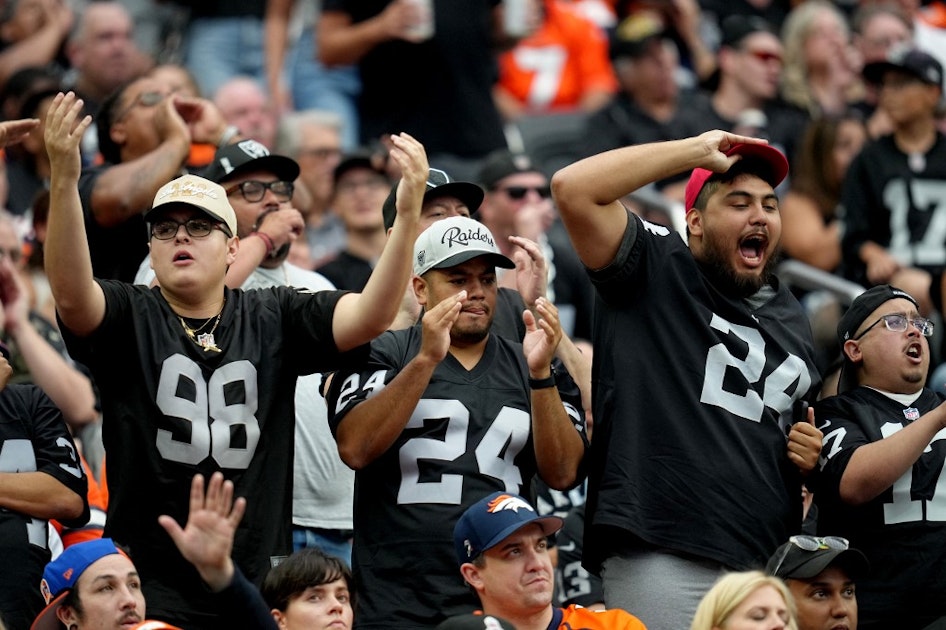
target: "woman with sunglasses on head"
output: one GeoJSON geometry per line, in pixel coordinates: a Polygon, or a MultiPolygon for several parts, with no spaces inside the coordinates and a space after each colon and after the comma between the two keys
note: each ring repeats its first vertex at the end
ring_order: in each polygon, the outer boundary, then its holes
{"type": "Polygon", "coordinates": [[[787,587],[780,579],[767,575],[760,571],[731,572],[720,578],[712,588],[705,594],[696,611],[690,630],[798,630],[795,619],[795,606],[787,587]]]}
{"type": "Polygon", "coordinates": [[[871,288],[856,299],[838,324],[838,339],[842,347],[844,361],[837,395],[817,403],[815,416],[823,433],[822,470],[813,489],[819,508],[818,531],[842,536],[866,555],[872,570],[858,582],[860,628],[922,629],[937,621],[946,621],[946,570],[946,480],[943,476],[946,453],[946,409],[943,396],[926,387],[930,358],[929,338],[934,333],[933,323],[920,316],[916,298],[887,284],[871,288]]]}

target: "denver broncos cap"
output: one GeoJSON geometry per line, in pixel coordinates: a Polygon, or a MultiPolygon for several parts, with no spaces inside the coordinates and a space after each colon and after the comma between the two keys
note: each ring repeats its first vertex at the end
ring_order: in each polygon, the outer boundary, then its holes
{"type": "MultiPolygon", "coordinates": [[[[746,164],[748,171],[757,175],[774,188],[782,182],[788,173],[789,165],[786,157],[779,149],[767,144],[738,143],[725,152],[726,156],[739,155],[746,164]]],[[[694,208],[696,200],[708,180],[717,173],[703,168],[697,168],[692,171],[685,189],[685,206],[687,214],[694,208]]]]}
{"type": "Polygon", "coordinates": [[[73,589],[77,581],[87,568],[105,556],[116,554],[123,554],[108,537],[70,545],[57,558],[46,565],[40,585],[41,593],[47,605],[36,618],[31,626],[31,630],[62,630],[62,625],[57,618],[56,613],[67,593],[73,589]]]}
{"type": "Polygon", "coordinates": [[[534,523],[540,526],[546,537],[560,530],[564,523],[563,519],[555,516],[540,517],[532,506],[522,496],[504,492],[495,492],[477,502],[468,508],[459,519],[454,529],[454,540],[455,550],[459,565],[469,562],[484,552],[492,548],[523,527],[534,523]]]}

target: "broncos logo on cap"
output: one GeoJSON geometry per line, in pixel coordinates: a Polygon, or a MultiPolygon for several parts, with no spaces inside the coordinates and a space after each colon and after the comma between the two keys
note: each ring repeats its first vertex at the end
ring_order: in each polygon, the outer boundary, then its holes
{"type": "Polygon", "coordinates": [[[509,494],[503,494],[488,502],[488,513],[496,513],[505,510],[510,510],[518,513],[519,509],[523,509],[534,512],[534,509],[526,502],[520,498],[509,494]]]}

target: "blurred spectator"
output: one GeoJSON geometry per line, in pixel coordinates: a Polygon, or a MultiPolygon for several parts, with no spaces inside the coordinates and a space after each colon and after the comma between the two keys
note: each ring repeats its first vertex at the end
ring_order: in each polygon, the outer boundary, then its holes
{"type": "Polygon", "coordinates": [[[333,112],[342,119],[342,144],[347,152],[357,148],[359,127],[357,99],[361,86],[357,66],[324,67],[318,59],[318,49],[316,39],[316,22],[320,14],[319,3],[293,0],[268,0],[264,25],[266,36],[266,67],[268,90],[277,113],[315,109],[333,112]],[[295,6],[295,19],[290,16],[295,6]]]}
{"type": "Polygon", "coordinates": [[[462,180],[475,176],[478,160],[493,150],[506,145],[501,119],[492,97],[492,87],[495,81],[494,46],[507,39],[501,31],[501,8],[478,0],[433,0],[433,35],[426,39],[414,30],[420,21],[415,3],[405,0],[324,0],[317,35],[320,61],[329,66],[359,63],[363,90],[359,103],[362,145],[371,146],[386,133],[407,132],[425,144],[431,163],[440,165],[462,180]]]}
{"type": "Polygon", "coordinates": [[[315,549],[306,549],[295,552],[269,572],[262,583],[261,592],[280,630],[314,630],[318,628],[331,628],[335,630],[350,630],[353,619],[352,601],[356,587],[350,569],[339,559],[315,549]]]}
{"type": "Polygon", "coordinates": [[[918,49],[893,49],[885,61],[868,64],[864,69],[865,79],[880,86],[880,107],[885,110],[894,127],[893,133],[868,143],[850,165],[842,190],[844,224],[842,248],[846,276],[866,286],[893,283],[907,291],[919,301],[921,312],[928,315],[933,307],[930,274],[941,274],[946,264],[946,206],[941,202],[946,182],[946,141],[935,125],[941,105],[944,69],[935,58],[918,49]]]}
{"type": "Polygon", "coordinates": [[[73,90],[85,101],[84,110],[89,113],[95,113],[106,97],[120,86],[143,72],[150,64],[146,57],[134,44],[133,35],[134,26],[129,13],[122,3],[115,0],[104,0],[88,3],[79,17],[77,27],[68,42],[67,50],[69,61],[73,70],[66,79],[65,87],[73,90]]]}
{"type": "MultiPolygon", "coordinates": [[[[40,121],[39,126],[31,131],[19,146],[7,150],[6,155],[9,190],[6,206],[9,211],[18,216],[26,214],[29,210],[38,194],[47,189],[50,174],[49,163],[43,139],[44,123],[47,109],[53,98],[59,90],[58,86],[49,85],[28,95],[22,105],[18,118],[34,118],[40,121]]],[[[21,234],[27,231],[20,229],[21,234]]]]}
{"type": "Polygon", "coordinates": [[[72,27],[74,16],[72,9],[62,0],[7,0],[3,7],[3,12],[0,16],[0,89],[4,86],[9,77],[17,71],[27,67],[33,67],[62,62],[61,58],[63,45],[72,27]]]}
{"type": "Polygon", "coordinates": [[[219,144],[228,142],[233,138],[217,108],[207,100],[173,94],[170,86],[157,79],[144,77],[128,83],[111,94],[102,105],[97,119],[99,144],[104,164],[84,170],[78,184],[85,219],[95,277],[131,280],[147,251],[148,235],[141,213],[150,206],[158,189],[182,172],[189,158],[192,142],[219,144]]]}
{"type": "Polygon", "coordinates": [[[747,630],[751,628],[763,628],[775,630],[797,630],[795,607],[791,594],[783,581],[759,571],[725,573],[703,597],[690,626],[690,630],[747,630]]]}
{"type": "Polygon", "coordinates": [[[857,95],[859,66],[851,41],[850,32],[844,15],[831,3],[826,0],[808,0],[793,9],[783,25],[781,38],[784,48],[784,66],[781,79],[783,96],[787,102],[807,112],[814,118],[824,115],[836,115],[842,113],[857,95]]]}
{"type": "Polygon", "coordinates": [[[300,167],[299,182],[309,191],[310,203],[308,207],[300,207],[306,221],[306,238],[303,244],[298,240],[293,243],[292,263],[308,269],[322,265],[339,252],[345,245],[345,231],[340,219],[331,209],[334,187],[333,173],[341,158],[342,121],[334,113],[321,111],[307,111],[283,115],[280,122],[277,145],[280,152],[295,159],[300,167]],[[305,245],[304,250],[298,249],[298,245],[305,245]]]}
{"type": "MultiPolygon", "coordinates": [[[[486,158],[477,181],[487,190],[476,217],[495,235],[500,251],[510,258],[514,257],[518,247],[509,237],[518,236],[534,241],[542,248],[548,271],[548,297],[558,308],[560,321],[566,335],[587,338],[591,336],[591,323],[594,298],[591,284],[567,237],[553,241],[548,234],[555,222],[557,215],[551,196],[548,177],[534,166],[528,156],[501,149],[486,158]]],[[[501,286],[515,288],[515,273],[506,272],[499,275],[501,286]]]]}
{"type": "MultiPolygon", "coordinates": [[[[890,48],[907,46],[913,39],[913,23],[894,3],[863,4],[852,17],[854,33],[853,42],[860,57],[861,67],[866,64],[885,60],[890,48]]],[[[877,86],[864,82],[863,89],[863,99],[854,105],[864,113],[870,137],[875,138],[892,133],[892,125],[884,110],[877,107],[878,101],[877,86]]]]}
{"type": "Polygon", "coordinates": [[[187,2],[183,0],[172,0],[189,8],[190,12],[184,39],[184,65],[198,80],[202,93],[211,97],[229,79],[239,76],[249,76],[265,86],[266,78],[264,67],[263,28],[266,0],[242,0],[236,3],[225,0],[207,0],[200,2],[187,2]]]}
{"type": "Polygon", "coordinates": [[[801,137],[809,119],[806,113],[779,100],[779,87],[783,65],[783,47],[770,24],[759,18],[733,15],[722,23],[722,43],[717,55],[718,67],[716,88],[708,95],[700,95],[679,111],[685,125],[694,133],[712,129],[724,129],[740,134],[767,138],[771,143],[784,151],[787,156],[794,156],[796,142],[801,137]]]}
{"type": "Polygon", "coordinates": [[[790,257],[829,272],[837,271],[841,263],[841,242],[840,223],[837,211],[841,196],[841,187],[850,164],[860,151],[867,139],[867,132],[862,116],[851,109],[846,115],[822,117],[811,122],[805,132],[796,156],[789,190],[780,204],[782,219],[782,251],[790,257]]]}
{"type": "Polygon", "coordinates": [[[530,24],[529,34],[518,42],[513,48],[499,55],[499,79],[494,90],[497,106],[505,119],[512,120],[522,115],[561,110],[595,111],[605,104],[616,91],[617,86],[608,57],[606,35],[598,26],[577,12],[570,3],[563,0],[527,0],[532,14],[536,14],[537,25],[530,24]]]}
{"type": "Polygon", "coordinates": [[[146,74],[149,77],[157,80],[167,85],[171,92],[180,95],[194,97],[200,97],[201,93],[196,80],[192,74],[184,67],[180,65],[172,63],[167,63],[152,67],[146,74]]]}
{"type": "Polygon", "coordinates": [[[378,169],[369,154],[352,154],[342,161],[334,170],[334,187],[333,210],[345,226],[346,236],[346,247],[326,264],[319,267],[317,271],[327,277],[338,289],[357,291],[362,290],[384,248],[386,237],[382,207],[390,189],[390,184],[384,171],[378,169]]]}
{"type": "Polygon", "coordinates": [[[256,140],[267,147],[274,147],[278,117],[277,113],[273,111],[269,98],[259,83],[250,77],[238,76],[228,80],[221,85],[214,94],[213,101],[228,124],[233,125],[239,130],[242,136],[256,140]]]}
{"type": "Polygon", "coordinates": [[[691,135],[684,127],[683,120],[679,114],[681,102],[686,102],[690,98],[687,94],[681,98],[677,79],[680,68],[679,53],[661,19],[652,11],[637,11],[620,23],[611,37],[610,54],[620,88],[619,92],[611,102],[589,118],[585,138],[584,155],[591,155],[622,146],[682,138],[691,135]]]}

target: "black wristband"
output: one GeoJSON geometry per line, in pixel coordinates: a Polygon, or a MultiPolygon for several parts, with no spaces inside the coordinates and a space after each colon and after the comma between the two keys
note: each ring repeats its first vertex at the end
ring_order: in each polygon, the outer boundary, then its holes
{"type": "Polygon", "coordinates": [[[553,371],[548,377],[541,379],[537,379],[529,378],[529,383],[530,389],[534,390],[550,388],[556,386],[556,379],[553,371]]]}

